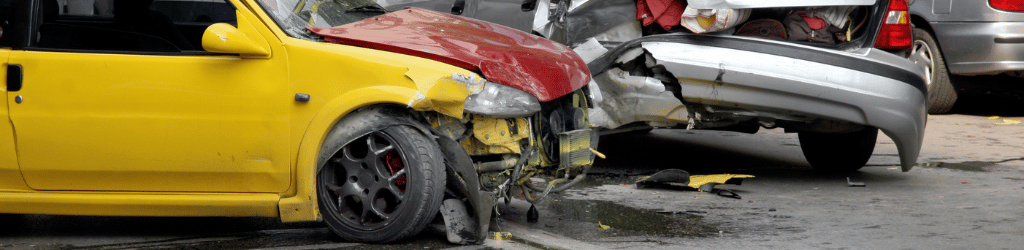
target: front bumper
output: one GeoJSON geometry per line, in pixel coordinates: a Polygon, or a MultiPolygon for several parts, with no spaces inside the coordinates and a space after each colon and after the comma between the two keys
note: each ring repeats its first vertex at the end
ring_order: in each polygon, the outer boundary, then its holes
{"type": "Polygon", "coordinates": [[[939,45],[949,71],[954,74],[971,75],[996,74],[1009,71],[1019,71],[1024,70],[1024,22],[935,22],[931,25],[939,45]]]}
{"type": "MultiPolygon", "coordinates": [[[[908,171],[915,165],[922,143],[926,120],[924,79],[921,70],[909,61],[876,49],[861,49],[851,52],[846,52],[780,42],[731,37],[718,37],[691,35],[673,35],[657,37],[646,37],[634,42],[654,58],[657,65],[662,65],[679,80],[681,94],[684,102],[741,110],[738,114],[756,117],[796,121],[828,120],[845,122],[879,128],[895,142],[899,152],[903,171],[908,171]]],[[[618,49],[628,49],[628,45],[618,49]]]]}

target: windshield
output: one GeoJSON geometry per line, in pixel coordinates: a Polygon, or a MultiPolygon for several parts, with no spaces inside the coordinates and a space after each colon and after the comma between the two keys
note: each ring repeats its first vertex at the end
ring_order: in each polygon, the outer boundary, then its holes
{"type": "Polygon", "coordinates": [[[283,30],[293,37],[310,39],[317,37],[308,31],[306,27],[329,28],[350,23],[386,13],[385,9],[372,0],[259,0],[264,10],[277,21],[283,30]]]}

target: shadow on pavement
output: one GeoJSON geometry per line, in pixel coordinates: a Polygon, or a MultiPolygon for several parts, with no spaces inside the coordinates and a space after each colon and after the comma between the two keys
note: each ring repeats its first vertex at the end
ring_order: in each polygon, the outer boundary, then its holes
{"type": "Polygon", "coordinates": [[[753,139],[761,135],[744,134],[733,132],[707,131],[689,131],[678,129],[663,130],[659,129],[650,133],[636,134],[621,134],[602,136],[599,145],[599,150],[610,157],[605,160],[598,160],[595,164],[595,170],[621,170],[629,172],[655,172],[659,170],[672,168],[683,169],[693,174],[705,174],[729,172],[735,173],[760,169],[790,169],[811,170],[804,160],[798,144],[780,144],[776,142],[753,139]],[[784,152],[773,153],[751,152],[769,147],[792,147],[784,152]],[[727,139],[729,143],[715,143],[727,139]]]}
{"type": "Polygon", "coordinates": [[[590,175],[593,178],[622,181],[634,180],[639,176],[649,175],[664,169],[681,169],[693,175],[720,174],[752,174],[760,181],[776,182],[789,184],[846,181],[846,177],[850,177],[853,181],[869,181],[875,183],[901,181],[907,177],[895,166],[867,166],[856,172],[846,173],[833,173],[814,171],[803,158],[799,145],[793,144],[785,140],[769,140],[760,138],[763,134],[744,134],[732,132],[669,130],[656,130],[652,133],[625,135],[620,134],[602,137],[599,146],[601,152],[609,155],[609,159],[597,161],[590,175]]]}
{"type": "Polygon", "coordinates": [[[954,77],[955,82],[958,93],[958,100],[950,112],[953,114],[959,114],[985,116],[996,116],[1017,117],[1024,116],[1024,108],[1021,108],[1021,104],[1024,99],[1024,78],[1001,75],[991,76],[954,77]]]}
{"type": "Polygon", "coordinates": [[[417,249],[450,247],[442,230],[433,225],[417,235],[391,244],[361,244],[351,243],[337,236],[321,223],[281,223],[278,218],[230,217],[126,217],[0,214],[0,225],[4,226],[0,233],[0,243],[7,243],[7,248],[13,243],[15,248],[26,247],[37,249],[232,249],[285,248],[300,249],[341,248],[354,250],[365,249],[417,249]]]}

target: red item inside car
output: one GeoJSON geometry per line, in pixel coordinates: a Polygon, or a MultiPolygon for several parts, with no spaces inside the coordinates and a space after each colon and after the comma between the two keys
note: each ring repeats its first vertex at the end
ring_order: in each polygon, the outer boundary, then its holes
{"type": "Polygon", "coordinates": [[[805,14],[800,14],[800,15],[809,27],[814,30],[819,30],[826,27],[828,25],[826,21],[824,19],[815,17],[810,17],[805,14]]]}
{"type": "Polygon", "coordinates": [[[643,26],[649,26],[656,22],[664,29],[667,30],[679,25],[681,20],[681,16],[685,8],[685,4],[680,0],[637,0],[637,14],[636,19],[642,21],[643,26]]]}

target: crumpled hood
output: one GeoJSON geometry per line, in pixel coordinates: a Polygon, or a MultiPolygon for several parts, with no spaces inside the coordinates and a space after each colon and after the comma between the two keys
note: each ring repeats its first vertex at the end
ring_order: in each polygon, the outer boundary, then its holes
{"type": "Polygon", "coordinates": [[[590,81],[590,73],[586,64],[577,54],[567,47],[549,40],[506,27],[490,23],[417,8],[410,8],[385,14],[345,25],[325,29],[309,28],[313,32],[323,37],[329,42],[383,50],[431,59],[482,73],[487,80],[503,84],[529,92],[543,102],[558,98],[584,86],[590,81]]]}

